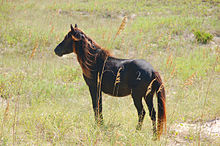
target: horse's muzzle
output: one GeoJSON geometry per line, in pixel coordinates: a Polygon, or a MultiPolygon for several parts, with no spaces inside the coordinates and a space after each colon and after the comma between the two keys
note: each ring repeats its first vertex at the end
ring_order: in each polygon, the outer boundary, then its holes
{"type": "Polygon", "coordinates": [[[55,54],[60,57],[63,56],[62,52],[58,50],[60,50],[57,46],[54,50],[55,54]]]}

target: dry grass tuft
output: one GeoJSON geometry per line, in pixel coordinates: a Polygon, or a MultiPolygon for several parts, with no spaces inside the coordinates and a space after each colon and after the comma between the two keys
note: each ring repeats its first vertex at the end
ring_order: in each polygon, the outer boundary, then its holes
{"type": "Polygon", "coordinates": [[[37,43],[36,43],[29,58],[31,59],[35,54],[36,50],[37,49],[39,44],[37,43]]]}
{"type": "MultiPolygon", "coordinates": [[[[102,71],[100,76],[100,74],[98,71],[97,78],[97,92],[98,106],[98,115],[99,113],[99,105],[100,107],[99,99],[101,95],[101,87],[102,79],[103,75],[106,62],[108,58],[108,56],[107,56],[103,64],[103,66],[102,71]]],[[[99,115],[98,116],[99,118],[99,115]]]]}
{"type": "Polygon", "coordinates": [[[124,16],[124,17],[120,26],[116,34],[114,39],[116,39],[117,36],[120,35],[120,34],[124,29],[126,25],[127,21],[127,16],[124,16]]]}
{"type": "Polygon", "coordinates": [[[113,94],[113,95],[117,95],[118,94],[118,90],[116,94],[115,93],[116,88],[118,83],[120,83],[120,71],[124,68],[120,67],[117,73],[114,85],[113,94]]]}
{"type": "Polygon", "coordinates": [[[161,92],[159,91],[164,88],[164,84],[162,83],[159,88],[157,92],[157,93],[161,92]]]}
{"type": "Polygon", "coordinates": [[[192,85],[196,76],[197,72],[195,72],[187,79],[186,80],[184,83],[184,86],[187,86],[192,85]]]}
{"type": "Polygon", "coordinates": [[[153,79],[149,85],[146,93],[146,98],[147,96],[151,91],[152,89],[152,85],[153,83],[156,79],[157,78],[153,79]]]}

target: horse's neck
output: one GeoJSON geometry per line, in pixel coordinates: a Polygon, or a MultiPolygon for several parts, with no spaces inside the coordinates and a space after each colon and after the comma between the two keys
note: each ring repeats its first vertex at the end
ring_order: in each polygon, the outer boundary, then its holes
{"type": "Polygon", "coordinates": [[[95,72],[95,77],[98,72],[102,72],[103,66],[104,65],[106,61],[109,56],[109,54],[106,50],[100,49],[96,49],[98,50],[88,50],[83,53],[87,53],[88,54],[84,54],[84,56],[80,58],[78,55],[78,60],[80,64],[82,69],[85,76],[89,78],[92,78],[92,75],[93,77],[95,72]]]}
{"type": "Polygon", "coordinates": [[[77,57],[79,63],[82,69],[84,75],[88,78],[92,78],[93,75],[92,74],[96,69],[96,50],[94,50],[91,48],[81,48],[84,50],[80,50],[83,52],[78,52],[77,57]]]}

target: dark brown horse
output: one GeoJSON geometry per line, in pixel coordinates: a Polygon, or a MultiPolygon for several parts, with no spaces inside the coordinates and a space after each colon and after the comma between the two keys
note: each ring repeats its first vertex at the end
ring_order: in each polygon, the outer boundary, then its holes
{"type": "Polygon", "coordinates": [[[102,124],[103,120],[102,111],[102,91],[107,94],[114,96],[120,97],[125,96],[131,94],[135,106],[137,110],[139,119],[138,121],[137,130],[141,129],[145,113],[142,102],[143,96],[148,108],[150,117],[152,121],[153,127],[153,134],[159,139],[163,131],[164,126],[166,130],[166,117],[165,96],[165,92],[163,84],[159,73],[155,71],[151,65],[144,60],[123,59],[119,59],[111,56],[110,53],[102,48],[94,41],[75,25],[74,29],[71,24],[71,29],[65,37],[63,41],[54,49],[56,55],[60,56],[74,52],[77,56],[78,61],[83,71],[83,76],[86,83],[88,85],[92,100],[93,108],[95,115],[95,119],[97,123],[102,124]],[[158,100],[158,116],[157,131],[156,128],[156,113],[153,104],[153,96],[155,92],[158,100]]]}

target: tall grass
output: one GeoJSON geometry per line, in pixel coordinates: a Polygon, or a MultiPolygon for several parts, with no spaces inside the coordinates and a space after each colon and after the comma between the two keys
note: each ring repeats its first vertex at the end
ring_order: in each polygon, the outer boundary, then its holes
{"type": "Polygon", "coordinates": [[[218,27],[218,0],[196,1],[185,0],[163,1],[154,0],[148,1],[121,1],[111,0],[103,1],[99,0],[85,1],[66,0],[62,1],[38,1],[29,0],[19,1],[2,1],[0,7],[0,145],[48,145],[52,144],[57,145],[139,145],[164,145],[175,144],[180,138],[181,144],[203,144],[214,145],[220,142],[209,134],[205,139],[202,132],[193,130],[185,134],[181,134],[175,131],[175,125],[181,122],[195,123],[208,121],[220,116],[219,97],[220,88],[219,83],[219,58],[218,27]],[[139,58],[144,59],[151,63],[162,76],[167,95],[167,135],[162,136],[160,141],[152,141],[152,129],[150,117],[146,116],[141,132],[136,132],[135,127],[138,119],[136,110],[130,97],[120,98],[113,98],[107,95],[103,95],[103,114],[105,122],[104,126],[100,128],[95,126],[91,100],[89,94],[88,88],[83,80],[81,69],[74,55],[70,55],[60,58],[54,55],[53,50],[69,30],[69,24],[77,23],[80,28],[103,47],[109,49],[116,57],[127,58],[139,58]],[[210,43],[204,44],[198,44],[193,34],[194,30],[199,30],[211,33],[214,37],[210,43]],[[127,16],[127,21],[122,33],[115,38],[123,16],[127,16]]]}

